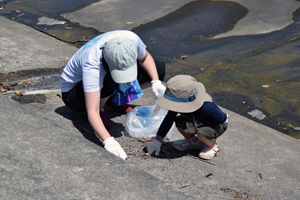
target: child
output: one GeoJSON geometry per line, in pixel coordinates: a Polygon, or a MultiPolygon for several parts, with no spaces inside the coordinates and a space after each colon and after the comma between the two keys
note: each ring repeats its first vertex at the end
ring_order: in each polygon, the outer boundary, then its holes
{"type": "Polygon", "coordinates": [[[155,152],[155,155],[159,155],[162,141],[171,127],[174,121],[179,132],[183,135],[185,139],[171,143],[173,147],[181,151],[184,151],[190,149],[199,149],[199,143],[198,139],[202,141],[205,145],[200,152],[199,157],[205,159],[212,159],[219,150],[216,139],[224,133],[227,128],[227,114],[221,111],[219,107],[214,103],[213,103],[211,98],[206,92],[204,85],[201,83],[196,81],[192,76],[186,75],[178,75],[168,80],[166,90],[163,96],[160,97],[156,102],[158,106],[169,110],[160,127],[154,140],[147,144],[148,155],[155,152]],[[177,116],[178,112],[182,115],[177,116]]]}

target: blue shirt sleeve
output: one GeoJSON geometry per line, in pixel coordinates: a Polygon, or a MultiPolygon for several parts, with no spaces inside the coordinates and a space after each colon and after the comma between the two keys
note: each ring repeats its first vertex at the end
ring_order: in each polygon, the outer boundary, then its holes
{"type": "Polygon", "coordinates": [[[157,135],[158,135],[164,138],[167,134],[168,132],[171,128],[175,120],[178,113],[176,112],[171,111],[169,110],[163,121],[160,126],[158,130],[157,135]]]}

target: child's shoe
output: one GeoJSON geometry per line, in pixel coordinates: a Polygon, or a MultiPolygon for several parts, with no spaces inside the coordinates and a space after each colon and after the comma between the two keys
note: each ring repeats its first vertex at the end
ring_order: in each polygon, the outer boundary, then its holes
{"type": "Polygon", "coordinates": [[[215,154],[216,156],[216,152],[218,152],[220,150],[216,142],[215,145],[213,147],[209,147],[205,145],[199,154],[199,157],[205,159],[209,159],[207,160],[214,158],[215,154]]]}

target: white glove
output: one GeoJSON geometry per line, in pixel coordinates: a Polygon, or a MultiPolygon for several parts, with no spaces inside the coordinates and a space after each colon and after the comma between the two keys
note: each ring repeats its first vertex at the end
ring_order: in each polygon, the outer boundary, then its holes
{"type": "Polygon", "coordinates": [[[152,82],[151,80],[152,86],[152,90],[156,98],[157,99],[163,95],[166,89],[166,88],[162,83],[160,80],[153,80],[152,82]]]}
{"type": "Polygon", "coordinates": [[[190,133],[195,134],[197,131],[195,127],[192,122],[186,122],[186,125],[187,129],[183,130],[187,133],[190,133]]]}
{"type": "Polygon", "coordinates": [[[155,155],[158,156],[160,152],[161,146],[161,142],[157,141],[159,140],[154,139],[153,141],[148,143],[147,146],[147,150],[149,155],[151,155],[154,151],[155,153],[155,155]]]}
{"type": "Polygon", "coordinates": [[[114,141],[114,137],[111,137],[109,138],[104,141],[103,140],[104,147],[106,150],[110,152],[124,160],[128,157],[127,156],[126,154],[120,145],[115,139],[114,141]]]}

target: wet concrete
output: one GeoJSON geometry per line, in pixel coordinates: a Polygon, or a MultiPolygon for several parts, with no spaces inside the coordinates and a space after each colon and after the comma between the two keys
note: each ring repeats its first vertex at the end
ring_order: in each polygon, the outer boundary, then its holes
{"type": "Polygon", "coordinates": [[[101,0],[86,7],[74,12],[65,13],[61,16],[73,22],[79,23],[80,25],[94,28],[101,32],[106,32],[112,30],[126,29],[129,30],[134,28],[142,24],[145,24],[156,20],[161,18],[170,13],[175,11],[182,6],[193,1],[191,0],[154,0],[150,1],[146,0],[140,0],[138,4],[135,0],[116,0],[112,1],[108,0],[101,0]]]}
{"type": "Polygon", "coordinates": [[[7,13],[9,13],[13,15],[16,10],[22,11],[16,13],[24,13],[24,15],[39,16],[51,15],[52,16],[57,16],[62,13],[75,11],[91,4],[92,3],[97,2],[97,0],[87,0],[83,1],[69,0],[64,1],[58,0],[50,0],[52,1],[44,0],[28,0],[24,1],[8,0],[1,0],[0,3],[4,6],[6,14],[7,13]]]}
{"type": "Polygon", "coordinates": [[[27,95],[17,96],[17,95],[10,97],[14,100],[20,103],[21,104],[36,103],[40,103],[45,104],[47,100],[46,97],[46,95],[42,94],[36,94],[34,95],[27,95]]]}
{"type": "Polygon", "coordinates": [[[46,93],[55,91],[60,88],[61,77],[60,76],[62,69],[48,69],[26,70],[8,73],[6,74],[0,73],[0,86],[1,92],[5,95],[21,104],[37,103],[41,103],[45,104],[47,102],[46,93]]]}
{"type": "Polygon", "coordinates": [[[6,90],[8,94],[11,91],[17,91],[28,90],[26,91],[35,90],[44,90],[48,89],[59,88],[61,80],[60,76],[62,71],[62,67],[61,69],[53,68],[55,69],[47,69],[25,70],[21,71],[6,73],[7,74],[1,73],[0,74],[0,86],[6,90]]]}
{"type": "MultiPolygon", "coordinates": [[[[176,11],[167,15],[164,17],[153,22],[145,24],[133,29],[136,32],[142,37],[150,51],[156,54],[172,58],[179,58],[184,54],[194,54],[207,50],[205,43],[209,43],[211,38],[215,36],[232,30],[237,22],[247,15],[248,11],[247,9],[239,4],[233,2],[211,1],[195,1],[185,5],[176,11]]],[[[214,47],[216,48],[223,43],[216,43],[214,47]]]]}
{"type": "MultiPolygon", "coordinates": [[[[269,33],[275,31],[280,30],[293,23],[293,21],[291,17],[293,12],[300,6],[300,1],[288,0],[283,1],[281,0],[275,0],[271,2],[267,1],[254,1],[236,0],[233,2],[239,3],[249,9],[248,15],[237,23],[234,29],[230,31],[223,34],[218,35],[214,38],[219,38],[231,36],[249,35],[258,34],[269,33]]],[[[229,1],[231,0],[224,0],[229,1]]]]}
{"type": "Polygon", "coordinates": [[[51,1],[41,0],[14,1],[16,0],[0,0],[0,6],[4,7],[0,11],[0,15],[7,18],[20,23],[24,24],[33,28],[37,28],[49,32],[50,35],[57,36],[62,39],[68,41],[72,42],[76,44],[81,45],[82,43],[75,41],[85,38],[90,39],[94,37],[101,33],[93,28],[81,26],[77,23],[70,22],[69,20],[62,17],[60,15],[65,12],[71,12],[79,9],[97,1],[95,0],[81,1],[71,0],[63,1],[57,0],[51,1]],[[48,18],[62,21],[66,22],[63,24],[50,26],[43,24],[39,26],[39,19],[43,17],[48,17],[48,18]],[[70,27],[73,29],[66,29],[66,27],[70,27]]]}

